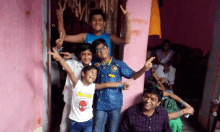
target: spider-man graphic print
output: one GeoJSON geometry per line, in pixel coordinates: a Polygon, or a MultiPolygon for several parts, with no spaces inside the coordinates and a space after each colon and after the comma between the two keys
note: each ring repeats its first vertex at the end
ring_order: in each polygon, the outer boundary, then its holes
{"type": "Polygon", "coordinates": [[[93,98],[95,90],[95,84],[93,83],[88,86],[83,85],[82,81],[80,80],[79,80],[76,85],[75,88],[72,89],[72,98],[71,109],[69,117],[70,119],[78,122],[82,122],[90,120],[93,116],[93,110],[92,108],[93,98]]]}

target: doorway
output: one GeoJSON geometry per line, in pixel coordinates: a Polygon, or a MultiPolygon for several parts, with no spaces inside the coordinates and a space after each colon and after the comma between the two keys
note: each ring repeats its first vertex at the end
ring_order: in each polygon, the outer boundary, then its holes
{"type": "MultiPolygon", "coordinates": [[[[49,62],[48,69],[48,77],[51,79],[47,82],[49,83],[48,89],[49,94],[48,95],[48,108],[50,109],[48,119],[49,117],[50,121],[48,121],[48,127],[49,125],[48,131],[54,132],[58,132],[59,130],[60,125],[62,117],[62,114],[64,106],[63,96],[62,92],[64,88],[65,83],[67,74],[66,73],[62,68],[59,63],[54,60],[49,55],[48,58],[49,62]]],[[[83,16],[81,22],[79,19],[72,10],[67,4],[63,17],[64,21],[64,29],[65,27],[66,34],[71,35],[80,34],[78,33],[88,32],[90,29],[89,23],[85,22],[85,18],[83,16]]],[[[58,22],[56,14],[56,10],[59,8],[58,3],[60,0],[56,0],[48,2],[49,13],[50,17],[48,19],[48,24],[49,22],[47,29],[51,32],[48,32],[48,39],[50,43],[47,46],[49,52],[55,45],[55,41],[59,38],[58,26],[58,22]]],[[[123,1],[121,0],[116,0],[117,2],[117,9],[115,13],[117,13],[117,17],[112,13],[113,14],[108,13],[107,18],[107,24],[105,30],[104,28],[104,32],[116,34],[118,36],[120,36],[120,31],[124,28],[122,23],[120,22],[122,18],[120,17],[121,15],[121,10],[117,10],[120,9],[119,6],[123,1]]],[[[112,56],[113,56],[117,59],[122,60],[123,58],[123,46],[120,46],[114,43],[111,43],[112,49],[112,56]]],[[[76,48],[78,44],[74,43],[75,44],[71,43],[64,42],[62,52],[76,53],[75,52],[76,48]]],[[[92,11],[95,7],[95,3],[94,5],[95,0],[89,0],[90,2],[90,8],[92,11]]],[[[86,0],[81,0],[82,8],[86,0]]],[[[62,0],[61,1],[61,5],[63,5],[64,1],[62,0]]]]}

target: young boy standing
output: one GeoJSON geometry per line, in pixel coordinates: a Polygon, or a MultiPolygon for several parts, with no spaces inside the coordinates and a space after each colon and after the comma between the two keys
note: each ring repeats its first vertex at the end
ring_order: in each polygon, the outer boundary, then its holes
{"type": "MultiPolygon", "coordinates": [[[[77,77],[75,78],[81,79],[81,72],[83,68],[84,67],[90,65],[91,65],[92,57],[91,44],[88,44],[84,43],[82,44],[77,46],[77,51],[76,55],[79,60],[78,61],[74,60],[67,60],[66,62],[71,69],[74,74],[77,77]]],[[[69,128],[70,121],[68,115],[69,117],[71,107],[72,97],[72,88],[73,84],[68,74],[66,80],[66,81],[63,92],[64,99],[65,105],[63,111],[62,120],[60,126],[60,132],[67,132],[69,128]]]]}
{"type": "MultiPolygon", "coordinates": [[[[121,5],[120,7],[122,11],[125,16],[126,20],[125,19],[126,24],[125,33],[125,37],[118,37],[114,34],[111,34],[103,33],[103,30],[105,26],[106,16],[103,12],[102,10],[95,9],[90,13],[89,22],[92,31],[88,33],[82,33],[75,35],[66,35],[65,29],[64,28],[63,15],[63,11],[64,11],[66,7],[66,3],[65,1],[63,9],[59,2],[58,4],[59,4],[60,9],[57,11],[58,24],[58,28],[59,32],[62,32],[64,37],[64,41],[68,42],[79,43],[89,43],[91,44],[95,39],[102,38],[106,41],[110,51],[109,52],[109,57],[111,54],[111,45],[110,41],[112,41],[118,44],[124,45],[129,43],[130,42],[131,30],[131,14],[127,9],[127,5],[125,11],[121,5]]],[[[57,46],[57,48],[61,48],[62,47],[62,43],[58,43],[57,46]]]]}
{"type": "MultiPolygon", "coordinates": [[[[98,77],[97,75],[96,83],[114,82],[118,82],[121,81],[122,77],[124,77],[128,79],[132,78],[135,79],[139,78],[140,76],[152,67],[152,63],[151,63],[154,59],[156,57],[151,57],[146,63],[143,67],[142,69],[137,72],[134,71],[123,62],[114,58],[114,57],[108,55],[109,51],[109,49],[104,39],[100,38],[93,41],[92,46],[92,51],[97,57],[101,59],[101,63],[95,63],[99,70],[98,77]]],[[[96,90],[95,95],[94,101],[95,113],[95,126],[94,131],[97,132],[103,132],[106,120],[108,120],[108,131],[112,132],[116,132],[120,117],[122,104],[123,102],[123,98],[122,89],[118,88],[114,89],[110,88],[100,90],[96,90]]]]}
{"type": "Polygon", "coordinates": [[[52,54],[54,59],[60,63],[62,67],[66,70],[72,83],[72,91],[71,110],[69,116],[71,120],[70,127],[70,132],[82,132],[80,131],[87,132],[92,132],[92,128],[93,124],[92,123],[93,111],[92,107],[93,97],[95,89],[100,89],[108,87],[117,88],[123,86],[126,88],[129,87],[130,82],[121,83],[115,82],[111,82],[99,84],[95,84],[93,83],[95,80],[97,76],[98,70],[96,66],[86,66],[82,69],[81,76],[81,80],[77,78],[74,74],[72,70],[57,52],[55,48],[51,48],[54,50],[49,54],[52,54]]]}

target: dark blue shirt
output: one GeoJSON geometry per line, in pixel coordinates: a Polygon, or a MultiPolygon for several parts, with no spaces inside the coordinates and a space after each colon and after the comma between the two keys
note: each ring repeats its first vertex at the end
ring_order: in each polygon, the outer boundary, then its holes
{"type": "MultiPolygon", "coordinates": [[[[122,76],[128,79],[132,78],[134,72],[131,68],[127,66],[127,64],[123,62],[112,57],[109,62],[105,65],[102,63],[95,63],[99,70],[96,81],[96,83],[116,82],[120,82],[122,80],[122,76]]],[[[94,98],[94,105],[96,109],[101,110],[113,110],[119,108],[121,108],[123,104],[123,98],[122,87],[118,87],[120,88],[107,88],[99,90],[96,90],[94,98]]]]}

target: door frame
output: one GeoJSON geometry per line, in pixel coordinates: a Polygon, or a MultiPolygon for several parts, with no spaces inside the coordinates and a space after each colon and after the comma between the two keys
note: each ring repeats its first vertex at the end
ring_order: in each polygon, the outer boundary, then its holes
{"type": "Polygon", "coordinates": [[[51,82],[50,78],[51,72],[51,56],[47,54],[50,51],[51,47],[50,48],[51,36],[51,0],[43,0],[42,7],[42,46],[43,56],[42,54],[43,60],[43,132],[48,132],[50,131],[51,115],[51,82]]]}

